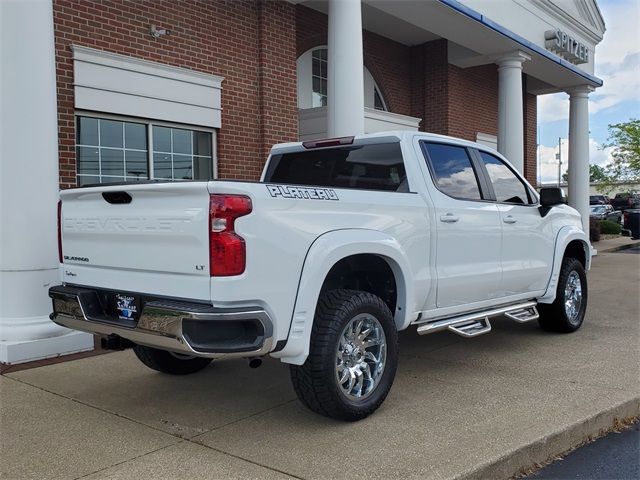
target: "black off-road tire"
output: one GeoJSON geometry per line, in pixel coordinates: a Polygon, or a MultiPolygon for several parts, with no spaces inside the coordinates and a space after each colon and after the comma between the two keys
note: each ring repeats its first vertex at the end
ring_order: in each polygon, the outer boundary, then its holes
{"type": "Polygon", "coordinates": [[[152,369],[164,373],[174,375],[185,375],[197,372],[205,368],[211,363],[212,359],[197,357],[186,357],[182,358],[167,351],[140,345],[135,345],[133,348],[134,353],[143,364],[152,369]]]}
{"type": "Polygon", "coordinates": [[[538,308],[540,316],[538,321],[540,326],[543,330],[561,333],[571,333],[577,331],[583,323],[588,301],[588,289],[586,273],[582,264],[579,260],[566,256],[563,260],[560,272],[555,301],[551,304],[538,304],[538,308]],[[582,300],[576,317],[572,319],[567,314],[565,307],[565,289],[572,272],[576,273],[580,280],[582,292],[582,300]]]}
{"type": "Polygon", "coordinates": [[[290,365],[291,379],[297,396],[309,409],[319,414],[336,419],[347,421],[356,421],[364,418],[373,413],[384,401],[392,385],[396,372],[398,356],[398,336],[393,317],[387,305],[378,297],[370,293],[352,290],[337,289],[322,293],[317,305],[311,335],[309,356],[302,366],[290,365]],[[336,357],[340,336],[350,320],[361,313],[368,313],[377,319],[385,334],[387,353],[383,372],[376,387],[366,398],[359,400],[348,398],[341,390],[336,374],[336,357]]]}

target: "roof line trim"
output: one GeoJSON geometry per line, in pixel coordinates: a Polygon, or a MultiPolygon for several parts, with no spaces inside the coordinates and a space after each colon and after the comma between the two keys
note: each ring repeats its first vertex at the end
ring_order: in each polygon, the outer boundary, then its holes
{"type": "Polygon", "coordinates": [[[603,85],[603,81],[599,78],[584,72],[574,65],[554,54],[544,49],[497,23],[478,12],[464,5],[457,0],[438,0],[443,4],[476,21],[519,44],[524,47],[534,52],[582,77],[589,82],[595,87],[599,87],[603,85]]]}

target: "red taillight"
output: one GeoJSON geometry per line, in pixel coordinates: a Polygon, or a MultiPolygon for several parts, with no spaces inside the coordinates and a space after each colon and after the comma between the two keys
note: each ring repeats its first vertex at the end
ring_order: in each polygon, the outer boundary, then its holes
{"type": "Polygon", "coordinates": [[[229,195],[215,194],[210,196],[209,232],[210,254],[210,276],[229,276],[243,274],[246,264],[246,247],[244,239],[234,232],[235,219],[248,214],[252,211],[252,204],[249,197],[241,195],[229,195]]]}
{"type": "Polygon", "coordinates": [[[57,207],[57,231],[58,249],[59,263],[63,263],[62,242],[62,233],[61,235],[62,227],[61,223],[62,221],[62,204],[59,200],[57,207]]]}

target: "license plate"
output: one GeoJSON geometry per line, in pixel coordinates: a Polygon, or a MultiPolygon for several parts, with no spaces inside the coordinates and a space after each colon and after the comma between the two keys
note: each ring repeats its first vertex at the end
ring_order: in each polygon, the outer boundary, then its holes
{"type": "Polygon", "coordinates": [[[116,309],[119,319],[124,320],[134,320],[138,318],[140,309],[138,300],[135,296],[131,295],[120,294],[116,294],[115,297],[116,309]]]}

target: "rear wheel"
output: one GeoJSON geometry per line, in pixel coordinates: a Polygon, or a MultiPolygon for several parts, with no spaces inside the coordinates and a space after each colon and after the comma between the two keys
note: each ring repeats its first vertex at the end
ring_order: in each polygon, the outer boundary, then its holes
{"type": "Polygon", "coordinates": [[[149,368],[163,373],[175,375],[184,375],[197,372],[205,368],[211,363],[212,359],[190,356],[140,345],[134,345],[133,350],[138,359],[149,368]]]}
{"type": "Polygon", "coordinates": [[[538,304],[540,316],[539,323],[544,330],[565,333],[570,333],[579,329],[583,322],[587,305],[588,293],[586,273],[581,262],[574,258],[564,257],[561,268],[555,301],[551,305],[538,304]]]}
{"type": "Polygon", "coordinates": [[[291,365],[291,376],[294,388],[300,400],[314,412],[337,419],[353,421],[362,419],[374,412],[386,398],[394,379],[397,365],[398,347],[397,331],[389,308],[379,297],[366,292],[350,290],[332,290],[322,294],[316,309],[308,359],[302,366],[291,365]]]}

